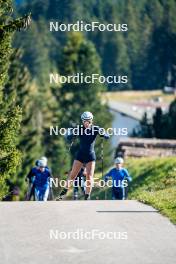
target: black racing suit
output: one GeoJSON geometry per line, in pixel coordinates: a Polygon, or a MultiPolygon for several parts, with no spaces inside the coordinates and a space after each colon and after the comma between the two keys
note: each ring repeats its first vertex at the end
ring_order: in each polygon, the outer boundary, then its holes
{"type": "MultiPolygon", "coordinates": [[[[96,157],[94,148],[97,135],[101,136],[99,137],[104,137],[105,139],[109,139],[109,135],[105,133],[104,129],[100,128],[99,126],[95,126],[93,125],[89,128],[84,128],[82,124],[80,127],[79,125],[79,135],[78,135],[80,142],[79,149],[76,155],[75,159],[83,163],[86,163],[97,160],[96,159],[96,157]]],[[[71,133],[71,134],[67,136],[68,140],[70,140],[77,136],[73,134],[75,133],[71,133]]]]}

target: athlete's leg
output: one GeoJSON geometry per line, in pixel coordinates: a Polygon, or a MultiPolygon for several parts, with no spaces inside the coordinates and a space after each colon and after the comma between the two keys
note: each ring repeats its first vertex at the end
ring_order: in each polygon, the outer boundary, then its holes
{"type": "Polygon", "coordinates": [[[86,176],[86,190],[85,194],[88,195],[90,195],[92,187],[93,178],[95,169],[95,161],[90,161],[92,162],[88,162],[86,165],[86,173],[87,171],[86,176]]]}
{"type": "Polygon", "coordinates": [[[78,177],[74,180],[73,184],[74,190],[74,200],[78,200],[78,193],[79,189],[78,188],[79,186],[78,177]]]}
{"type": "Polygon", "coordinates": [[[81,178],[80,186],[83,194],[85,195],[85,177],[83,175],[81,178]]]}
{"type": "Polygon", "coordinates": [[[112,200],[116,200],[116,191],[114,185],[112,188],[112,200]]]}
{"type": "Polygon", "coordinates": [[[39,201],[40,199],[39,200],[39,195],[40,193],[38,188],[35,188],[35,201],[39,201]]]}
{"type": "Polygon", "coordinates": [[[123,200],[123,189],[118,187],[114,187],[114,192],[115,200],[123,200]]]}
{"type": "Polygon", "coordinates": [[[34,185],[35,184],[32,184],[29,196],[29,200],[31,200],[32,196],[34,201],[34,199],[35,193],[34,188],[35,190],[34,185]]]}
{"type": "Polygon", "coordinates": [[[77,160],[75,160],[73,164],[71,172],[69,173],[65,188],[64,187],[60,194],[58,198],[58,200],[62,200],[65,195],[66,195],[69,188],[77,176],[79,172],[81,169],[83,163],[77,160]]]}
{"type": "Polygon", "coordinates": [[[74,160],[71,172],[70,171],[67,183],[66,188],[69,188],[70,187],[70,183],[72,183],[74,181],[82,167],[83,163],[77,160],[74,160]]]}
{"type": "Polygon", "coordinates": [[[119,190],[118,189],[119,196],[119,200],[124,200],[124,190],[126,189],[122,188],[118,188],[119,190]]]}
{"type": "Polygon", "coordinates": [[[49,193],[49,187],[45,189],[43,195],[43,199],[41,200],[46,201],[47,201],[49,193]]]}

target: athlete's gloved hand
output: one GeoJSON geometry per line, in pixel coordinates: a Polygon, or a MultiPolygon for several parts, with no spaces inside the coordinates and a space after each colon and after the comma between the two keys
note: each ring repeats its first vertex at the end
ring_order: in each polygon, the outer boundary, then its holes
{"type": "Polygon", "coordinates": [[[132,181],[132,177],[128,176],[127,178],[126,176],[127,181],[131,182],[132,181]]]}
{"type": "Polygon", "coordinates": [[[105,132],[104,137],[106,140],[110,138],[110,135],[106,133],[105,132]]]}
{"type": "Polygon", "coordinates": [[[106,174],[104,177],[104,181],[107,182],[109,178],[106,174]]]}
{"type": "Polygon", "coordinates": [[[65,138],[67,141],[71,141],[73,139],[73,135],[69,129],[68,128],[66,135],[65,133],[65,138]]]}

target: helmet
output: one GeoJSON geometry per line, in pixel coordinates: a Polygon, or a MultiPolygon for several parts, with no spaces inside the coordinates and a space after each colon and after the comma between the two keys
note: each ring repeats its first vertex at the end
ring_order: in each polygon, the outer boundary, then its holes
{"type": "Polygon", "coordinates": [[[115,160],[115,164],[120,164],[124,163],[124,162],[123,158],[119,157],[118,156],[115,160]]]}
{"type": "Polygon", "coordinates": [[[46,167],[46,162],[45,161],[41,159],[42,160],[38,160],[38,167],[46,167]]]}
{"type": "Polygon", "coordinates": [[[84,112],[81,116],[81,119],[84,120],[93,120],[93,114],[92,113],[87,111],[88,112],[84,112]]]}
{"type": "Polygon", "coordinates": [[[38,161],[40,160],[36,160],[35,163],[36,166],[38,166],[38,161]]]}
{"type": "Polygon", "coordinates": [[[44,161],[46,165],[44,166],[47,166],[48,159],[44,156],[43,157],[42,156],[40,160],[44,161]]]}

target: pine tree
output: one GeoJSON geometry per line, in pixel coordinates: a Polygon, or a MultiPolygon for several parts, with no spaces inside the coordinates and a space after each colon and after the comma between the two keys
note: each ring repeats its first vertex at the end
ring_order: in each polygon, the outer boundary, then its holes
{"type": "Polygon", "coordinates": [[[31,81],[31,77],[28,70],[21,61],[22,53],[19,49],[11,55],[11,63],[9,71],[9,80],[6,86],[5,93],[5,98],[16,98],[13,105],[18,105],[22,110],[22,119],[19,138],[18,136],[18,147],[22,154],[22,163],[17,172],[12,179],[13,184],[17,185],[20,189],[21,198],[24,199],[24,192],[26,191],[25,178],[30,169],[34,166],[36,160],[43,156],[47,156],[49,160],[49,165],[52,169],[53,175],[59,177],[66,171],[68,171],[69,157],[67,161],[63,160],[65,153],[65,146],[63,138],[57,136],[53,137],[49,135],[49,125],[59,125],[60,111],[58,111],[58,105],[56,102],[54,95],[49,88],[44,95],[36,83],[31,81]],[[63,162],[65,163],[63,167],[63,162]]]}
{"type": "MultiPolygon", "coordinates": [[[[160,89],[167,84],[167,77],[170,72],[172,77],[172,83],[175,83],[175,68],[176,62],[175,47],[176,43],[175,30],[176,26],[175,17],[176,7],[175,0],[156,0],[146,1],[148,0],[132,1],[128,0],[122,1],[106,0],[108,1],[95,0],[80,1],[78,0],[51,0],[36,0],[32,1],[25,1],[25,3],[19,5],[19,12],[22,13],[27,10],[32,10],[34,20],[32,26],[31,31],[24,34],[22,44],[25,50],[24,62],[28,65],[33,76],[41,83],[41,78],[45,83],[48,71],[57,63],[61,55],[60,51],[66,40],[66,32],[48,32],[49,20],[67,23],[74,23],[78,20],[82,20],[86,22],[97,21],[104,23],[128,24],[128,32],[112,32],[100,32],[97,30],[94,32],[85,33],[86,38],[93,41],[99,54],[102,59],[101,68],[104,75],[108,75],[112,70],[116,71],[121,66],[122,71],[127,72],[129,82],[128,86],[124,86],[124,88],[141,89],[160,89]]],[[[19,48],[21,40],[20,39],[17,44],[19,48]]],[[[108,89],[113,89],[110,85],[108,89]]]]}
{"type": "Polygon", "coordinates": [[[176,5],[174,0],[170,0],[168,1],[152,1],[147,3],[149,16],[152,18],[153,23],[153,27],[150,44],[148,49],[147,66],[145,70],[147,74],[145,82],[150,89],[156,87],[161,89],[167,85],[171,85],[171,83],[168,83],[168,74],[172,73],[170,74],[173,82],[174,69],[176,62],[175,48],[176,42],[176,34],[175,36],[176,24],[175,15],[176,9],[176,5]],[[150,76],[150,78],[147,77],[150,76]]]}
{"type": "Polygon", "coordinates": [[[162,138],[163,130],[164,126],[163,128],[163,121],[162,123],[163,115],[162,110],[161,108],[157,108],[156,111],[156,112],[153,117],[153,122],[154,136],[157,138],[162,138]]]}
{"type": "Polygon", "coordinates": [[[19,136],[18,137],[18,148],[22,154],[22,163],[13,179],[11,179],[15,185],[17,185],[20,189],[21,197],[24,197],[25,183],[24,179],[31,168],[32,164],[35,164],[36,157],[40,157],[41,151],[41,146],[38,134],[36,122],[36,118],[35,105],[38,91],[38,89],[35,83],[31,81],[31,77],[27,67],[25,67],[21,61],[22,55],[22,51],[18,49],[13,52],[11,59],[10,67],[8,72],[9,78],[8,82],[5,87],[5,96],[9,102],[9,98],[13,98],[14,106],[19,106],[22,110],[22,118],[19,136]]]}
{"type": "Polygon", "coordinates": [[[52,170],[53,176],[57,178],[60,178],[64,173],[70,169],[70,158],[68,154],[67,156],[67,148],[66,143],[63,136],[59,135],[53,135],[55,134],[50,135],[50,126],[61,128],[62,126],[62,121],[65,114],[65,109],[62,109],[62,108],[58,99],[57,96],[59,92],[56,92],[54,88],[50,88],[52,89],[48,91],[52,94],[48,94],[48,98],[49,100],[46,105],[42,108],[43,123],[42,134],[42,139],[41,143],[43,148],[43,155],[47,156],[49,160],[49,164],[52,170]]]}
{"type": "Polygon", "coordinates": [[[0,125],[0,188],[0,199],[8,192],[7,187],[5,183],[5,180],[14,176],[19,165],[21,156],[19,151],[16,147],[18,139],[18,132],[20,127],[21,117],[21,111],[20,107],[14,105],[15,98],[10,98],[11,103],[10,105],[9,98],[5,97],[4,87],[7,82],[8,78],[8,71],[10,63],[10,56],[12,52],[11,44],[13,33],[14,31],[26,28],[29,23],[30,17],[27,16],[23,18],[14,20],[12,17],[12,2],[9,0],[4,1],[0,1],[0,64],[0,125]],[[8,108],[6,107],[8,103],[8,108]]]}
{"type": "Polygon", "coordinates": [[[50,52],[52,52],[52,39],[48,30],[47,25],[44,19],[40,18],[37,23],[33,22],[30,28],[27,32],[23,32],[22,35],[16,35],[15,43],[15,47],[20,48],[24,50],[24,53],[22,59],[23,63],[28,66],[28,68],[32,76],[35,80],[38,86],[45,87],[46,89],[48,81],[48,76],[53,66],[52,61],[52,59],[50,63],[50,52]],[[21,41],[21,39],[25,39],[25,41],[21,41]]]}
{"type": "Polygon", "coordinates": [[[176,98],[170,105],[168,115],[168,126],[167,130],[168,138],[175,139],[176,139],[176,98]]]}
{"type": "Polygon", "coordinates": [[[130,62],[129,57],[127,51],[127,47],[123,36],[120,32],[119,34],[110,34],[111,38],[111,42],[107,42],[104,49],[104,65],[106,65],[106,67],[103,71],[108,72],[108,75],[119,76],[127,76],[128,80],[128,82],[123,84],[124,83],[120,83],[116,84],[114,83],[109,85],[109,89],[112,90],[127,89],[131,89],[131,79],[130,62]]]}
{"type": "MultiPolygon", "coordinates": [[[[101,100],[100,93],[106,88],[97,82],[93,84],[82,83],[76,84],[72,83],[68,84],[64,84],[61,88],[61,93],[60,100],[62,109],[66,110],[62,121],[63,127],[70,127],[73,123],[80,124],[80,116],[82,112],[86,111],[90,111],[94,113],[95,117],[95,123],[96,123],[105,128],[110,127],[111,121],[111,116],[106,106],[101,104],[101,100]]],[[[63,50],[63,55],[62,62],[60,66],[60,74],[66,76],[70,75],[74,75],[77,73],[83,73],[84,76],[90,75],[96,73],[101,74],[100,67],[100,61],[99,57],[96,52],[94,45],[90,42],[85,40],[82,34],[73,32],[69,34],[67,42],[63,50]]],[[[106,150],[107,158],[105,163],[108,167],[110,158],[110,150],[107,144],[106,150]]],[[[100,156],[100,139],[98,139],[97,145],[98,159],[100,156]]],[[[75,145],[72,153],[76,151],[78,145],[75,145]]]]}
{"type": "Polygon", "coordinates": [[[139,64],[138,60],[140,60],[140,34],[139,30],[141,21],[139,19],[139,14],[136,9],[134,1],[126,0],[126,6],[125,4],[124,14],[125,20],[128,25],[128,31],[126,35],[127,56],[129,56],[130,64],[131,82],[132,86],[134,89],[139,88],[138,83],[138,73],[140,69],[139,68],[139,64]]]}
{"type": "Polygon", "coordinates": [[[149,138],[153,137],[153,128],[151,122],[148,120],[147,113],[144,113],[144,115],[141,121],[140,122],[139,130],[138,132],[138,136],[144,138],[149,138]]]}

